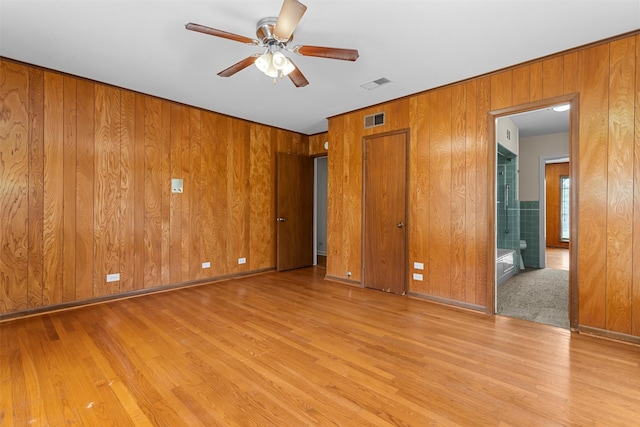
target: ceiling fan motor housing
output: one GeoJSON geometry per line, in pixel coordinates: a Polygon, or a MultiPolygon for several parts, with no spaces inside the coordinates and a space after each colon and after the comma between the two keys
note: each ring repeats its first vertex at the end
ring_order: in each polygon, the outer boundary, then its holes
{"type": "Polygon", "coordinates": [[[256,34],[257,38],[265,45],[281,44],[286,45],[289,41],[293,40],[293,33],[288,40],[280,40],[275,36],[274,31],[278,17],[267,17],[262,19],[257,23],[256,34]]]}

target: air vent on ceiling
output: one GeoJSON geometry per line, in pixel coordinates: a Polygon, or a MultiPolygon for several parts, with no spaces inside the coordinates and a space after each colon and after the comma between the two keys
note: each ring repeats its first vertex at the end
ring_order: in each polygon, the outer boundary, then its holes
{"type": "Polygon", "coordinates": [[[361,87],[367,90],[371,90],[376,88],[380,86],[391,82],[390,80],[384,77],[378,79],[362,84],[361,87]]]}
{"type": "Polygon", "coordinates": [[[375,114],[369,115],[364,117],[364,128],[370,128],[378,126],[381,126],[385,124],[385,113],[377,113],[375,114]]]}

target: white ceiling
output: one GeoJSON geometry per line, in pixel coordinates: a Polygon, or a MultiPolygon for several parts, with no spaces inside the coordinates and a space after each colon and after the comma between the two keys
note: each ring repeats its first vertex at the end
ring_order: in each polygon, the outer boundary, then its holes
{"type": "Polygon", "coordinates": [[[640,0],[402,0],[386,1],[364,0],[301,0],[308,8],[297,29],[292,44],[313,45],[359,49],[360,58],[353,62],[293,55],[293,59],[310,82],[305,88],[297,88],[286,78],[274,86],[272,81],[252,66],[229,78],[218,77],[216,73],[252,54],[261,52],[261,48],[186,30],[185,24],[191,22],[254,38],[257,20],[280,13],[281,0],[222,0],[176,1],[129,0],[0,0],[0,55],[6,57],[241,118],[307,134],[326,131],[328,117],[426,90],[624,33],[640,29],[640,0]],[[383,77],[393,82],[368,92],[359,85],[383,77]]]}

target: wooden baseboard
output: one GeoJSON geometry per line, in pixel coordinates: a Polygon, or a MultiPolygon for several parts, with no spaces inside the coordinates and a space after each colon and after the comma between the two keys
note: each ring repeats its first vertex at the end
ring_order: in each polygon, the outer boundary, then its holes
{"type": "Polygon", "coordinates": [[[226,275],[204,279],[137,290],[111,295],[51,305],[8,313],[4,314],[0,314],[0,323],[15,319],[33,316],[78,308],[118,300],[131,298],[154,293],[166,292],[171,290],[225,281],[243,277],[262,274],[271,271],[275,271],[273,267],[226,275]]]}
{"type": "Polygon", "coordinates": [[[325,275],[324,279],[329,281],[336,282],[353,286],[362,287],[362,285],[360,281],[353,280],[329,275],[325,275]]]}
{"type": "Polygon", "coordinates": [[[433,296],[411,291],[406,294],[410,297],[427,300],[436,303],[452,307],[459,308],[476,312],[486,313],[486,307],[478,305],[467,303],[439,297],[433,296]]]}
{"type": "Polygon", "coordinates": [[[592,327],[579,325],[576,329],[578,333],[615,341],[620,341],[636,345],[640,345],[640,337],[622,333],[610,331],[592,327]]]}

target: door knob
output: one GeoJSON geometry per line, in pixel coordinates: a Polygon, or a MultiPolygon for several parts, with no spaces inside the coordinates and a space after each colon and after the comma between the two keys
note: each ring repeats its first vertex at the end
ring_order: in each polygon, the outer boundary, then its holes
{"type": "Polygon", "coordinates": [[[286,220],[286,218],[282,217],[280,217],[275,220],[278,222],[285,222],[286,220]]]}
{"type": "Polygon", "coordinates": [[[404,223],[402,222],[398,223],[397,226],[398,228],[402,228],[404,227],[404,223]]]}

